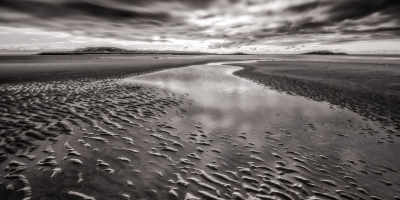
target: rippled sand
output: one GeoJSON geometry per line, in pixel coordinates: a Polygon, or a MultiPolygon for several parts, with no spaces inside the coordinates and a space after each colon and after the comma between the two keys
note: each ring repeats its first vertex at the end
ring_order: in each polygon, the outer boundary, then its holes
{"type": "MultiPolygon", "coordinates": [[[[196,144],[207,145],[209,154],[195,165],[199,168],[218,172],[210,174],[217,179],[227,181],[238,189],[235,194],[240,193],[246,200],[252,196],[261,199],[309,199],[318,198],[325,199],[392,198],[397,195],[399,186],[397,169],[400,163],[398,156],[400,150],[397,146],[398,139],[395,127],[383,126],[380,122],[372,121],[355,113],[325,102],[312,101],[305,98],[278,92],[237,77],[231,74],[241,68],[231,66],[210,64],[170,70],[132,78],[133,82],[156,86],[182,94],[191,102],[188,107],[187,118],[172,120],[175,124],[189,133],[187,140],[196,144]],[[204,143],[197,139],[204,135],[212,139],[204,143]],[[200,129],[196,131],[186,128],[194,125],[200,129]],[[299,185],[304,191],[294,187],[299,185]]],[[[219,197],[227,199],[233,196],[228,193],[219,197]]]]}
{"type": "MultiPolygon", "coordinates": [[[[226,102],[216,102],[225,109],[202,110],[206,106],[197,102],[194,95],[153,85],[110,79],[97,80],[83,79],[45,83],[35,82],[0,86],[0,93],[0,194],[7,199],[181,199],[189,200],[204,199],[388,199],[399,198],[399,161],[395,155],[400,152],[396,144],[399,140],[389,135],[376,123],[330,105],[318,105],[321,109],[310,115],[300,117],[304,112],[294,116],[289,103],[267,113],[255,110],[234,111],[238,116],[230,116],[234,124],[226,126],[221,119],[226,109],[231,109],[226,102]],[[245,120],[239,116],[243,112],[250,116],[252,111],[255,117],[245,120]],[[243,125],[240,119],[255,127],[240,128],[234,125],[243,125]],[[218,124],[206,123],[212,117],[218,124]]],[[[186,81],[193,80],[207,81],[207,77],[186,76],[186,81]]],[[[316,107],[314,103],[303,100],[302,107],[316,107]]],[[[278,100],[293,98],[272,92],[278,100]]],[[[235,96],[235,91],[227,91],[222,95],[235,96]]],[[[228,79],[235,82],[238,78],[230,75],[228,79]]],[[[221,79],[211,80],[224,83],[221,79]]]]}

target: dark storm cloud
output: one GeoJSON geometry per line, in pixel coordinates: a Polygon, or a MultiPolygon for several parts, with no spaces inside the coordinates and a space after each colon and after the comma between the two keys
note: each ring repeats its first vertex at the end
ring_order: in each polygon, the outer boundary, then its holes
{"type": "Polygon", "coordinates": [[[324,9],[324,14],[326,14],[327,18],[320,20],[317,18],[309,22],[301,23],[301,27],[298,29],[312,29],[321,28],[334,25],[338,23],[344,22],[346,20],[357,20],[368,17],[373,14],[377,14],[381,16],[381,20],[374,22],[378,25],[387,22],[388,19],[395,20],[400,23],[399,13],[400,7],[400,0],[375,0],[371,1],[359,0],[338,0],[336,1],[322,1],[324,2],[317,1],[309,2],[288,7],[285,11],[294,12],[300,15],[306,12],[312,12],[316,9],[320,8],[324,9]]]}
{"type": "Polygon", "coordinates": [[[372,1],[360,0],[338,0],[334,1],[318,1],[308,2],[291,6],[284,10],[299,13],[309,12],[317,8],[327,7],[326,12],[330,15],[328,21],[331,22],[335,22],[344,20],[349,19],[358,19],[375,13],[388,14],[390,13],[395,14],[391,11],[397,11],[400,6],[400,1],[396,0],[376,0],[372,1]]]}
{"type": "Polygon", "coordinates": [[[218,1],[216,0],[117,0],[115,1],[131,5],[146,7],[146,6],[153,5],[153,4],[158,2],[171,3],[175,3],[182,4],[189,8],[202,9],[209,7],[213,2],[218,1]]]}
{"type": "Polygon", "coordinates": [[[393,32],[398,35],[400,34],[400,27],[386,27],[382,28],[369,29],[363,30],[344,30],[341,32],[346,33],[376,33],[389,32],[393,32]]]}
{"type": "MultiPolygon", "coordinates": [[[[282,45],[291,45],[307,43],[313,40],[303,40],[309,36],[316,36],[320,44],[329,44],[368,40],[391,39],[396,39],[400,34],[399,23],[400,25],[400,1],[396,0],[378,0],[374,1],[356,0],[337,0],[335,1],[305,1],[287,6],[286,8],[279,12],[274,12],[272,16],[282,16],[282,20],[275,22],[280,25],[270,28],[261,28],[249,34],[250,38],[246,38],[242,43],[248,43],[250,39],[255,43],[260,40],[275,39],[279,41],[273,44],[282,45]],[[298,16],[297,19],[290,18],[286,19],[285,16],[298,16]],[[336,35],[339,39],[327,36],[336,35]]],[[[221,46],[228,47],[236,43],[227,43],[221,46]]],[[[272,12],[268,12],[269,17],[272,12]]]]}
{"type": "Polygon", "coordinates": [[[47,3],[39,1],[9,0],[2,0],[0,3],[0,8],[4,8],[11,11],[30,15],[34,17],[45,19],[51,19],[63,17],[86,16],[99,18],[109,20],[117,20],[140,19],[145,19],[163,21],[169,20],[170,15],[166,12],[142,12],[124,9],[125,8],[116,8],[109,6],[98,4],[92,2],[82,1],[74,1],[74,0],[58,3],[47,3]]]}
{"type": "Polygon", "coordinates": [[[291,6],[285,9],[287,11],[299,13],[307,12],[322,6],[331,4],[333,2],[323,2],[316,1],[312,2],[308,2],[301,4],[291,6]]]}
{"type": "Polygon", "coordinates": [[[79,12],[84,15],[87,15],[100,18],[116,20],[137,19],[147,19],[160,21],[169,20],[170,16],[166,13],[154,13],[138,12],[122,9],[112,8],[87,2],[70,2],[63,4],[63,7],[67,8],[73,11],[79,12]]]}
{"type": "Polygon", "coordinates": [[[246,45],[257,44],[261,45],[274,40],[273,44],[289,45],[302,44],[313,40],[303,38],[318,38],[319,43],[349,42],[359,40],[365,40],[394,39],[399,37],[400,13],[400,0],[256,0],[95,0],[0,0],[0,26],[21,27],[30,27],[45,30],[69,32],[73,34],[79,33],[89,37],[110,38],[132,41],[165,42],[170,38],[203,42],[203,40],[217,40],[210,48],[227,48],[246,45]],[[341,37],[339,40],[333,36],[341,37]],[[162,38],[154,40],[153,37],[162,38]]]}
{"type": "Polygon", "coordinates": [[[383,15],[390,14],[393,9],[398,11],[400,7],[400,1],[396,0],[375,0],[371,1],[359,0],[353,0],[351,1],[339,1],[335,4],[328,11],[331,15],[329,20],[332,22],[336,22],[348,19],[359,19],[370,15],[375,13],[379,13],[383,15]]]}

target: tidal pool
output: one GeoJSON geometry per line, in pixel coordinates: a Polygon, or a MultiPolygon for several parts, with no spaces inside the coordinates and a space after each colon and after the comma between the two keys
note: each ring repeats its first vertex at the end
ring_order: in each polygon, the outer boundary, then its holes
{"type": "Polygon", "coordinates": [[[333,106],[326,102],[318,102],[309,100],[303,97],[289,95],[272,90],[251,81],[234,76],[233,72],[242,69],[226,63],[213,63],[206,65],[199,65],[163,71],[129,78],[128,81],[149,86],[153,86],[186,96],[188,103],[181,106],[181,112],[184,117],[177,115],[171,117],[168,123],[172,124],[182,132],[187,134],[187,142],[194,143],[200,139],[196,130],[208,137],[203,139],[212,143],[212,147],[222,153],[216,155],[211,154],[200,162],[205,165],[211,161],[219,160],[224,163],[225,168],[240,168],[242,163],[249,163],[256,169],[255,165],[261,165],[278,170],[278,174],[270,176],[265,172],[262,178],[280,182],[281,186],[298,183],[306,188],[303,194],[294,195],[290,197],[297,199],[316,197],[327,198],[342,198],[375,197],[392,198],[399,195],[399,176],[396,169],[400,166],[399,149],[394,138],[387,134],[379,123],[367,120],[356,113],[333,106]]]}

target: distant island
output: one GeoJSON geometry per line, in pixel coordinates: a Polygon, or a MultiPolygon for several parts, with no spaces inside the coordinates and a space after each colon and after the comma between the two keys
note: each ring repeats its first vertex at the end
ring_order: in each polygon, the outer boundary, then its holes
{"type": "Polygon", "coordinates": [[[236,53],[232,53],[232,55],[251,55],[243,52],[234,52],[236,53]]]}
{"type": "Polygon", "coordinates": [[[348,55],[347,53],[339,52],[334,52],[327,50],[320,50],[316,51],[313,51],[305,53],[301,53],[304,55],[348,55]]]}
{"type": "Polygon", "coordinates": [[[85,48],[80,48],[75,50],[67,51],[56,51],[42,52],[37,54],[40,55],[73,55],[94,54],[167,54],[186,55],[217,55],[213,53],[198,52],[180,51],[167,51],[145,50],[129,50],[120,48],[112,47],[87,47],[85,48]]]}

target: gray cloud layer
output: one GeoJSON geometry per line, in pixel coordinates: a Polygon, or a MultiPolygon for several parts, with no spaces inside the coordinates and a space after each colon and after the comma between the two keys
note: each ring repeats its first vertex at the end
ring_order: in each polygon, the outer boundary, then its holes
{"type": "Polygon", "coordinates": [[[91,37],[112,38],[131,41],[160,42],[171,42],[170,38],[184,40],[213,40],[217,41],[209,48],[227,48],[246,45],[261,45],[265,44],[284,45],[297,45],[313,43],[320,43],[331,44],[355,41],[392,39],[399,38],[400,32],[400,0],[273,0],[0,0],[0,26],[21,27],[33,27],[45,30],[70,32],[91,37]]]}

